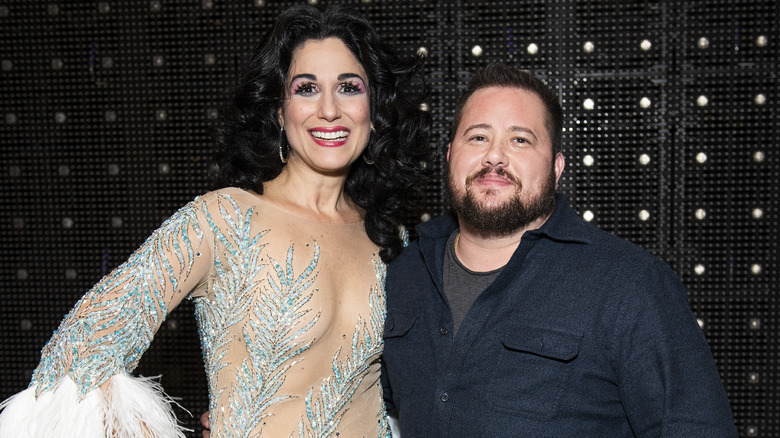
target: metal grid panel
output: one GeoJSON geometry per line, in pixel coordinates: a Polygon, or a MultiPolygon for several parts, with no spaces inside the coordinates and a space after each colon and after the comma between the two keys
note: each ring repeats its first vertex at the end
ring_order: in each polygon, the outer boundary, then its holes
{"type": "Polygon", "coordinates": [[[777,114],[778,20],[778,2],[715,1],[705,5],[698,2],[680,2],[682,14],[678,44],[679,138],[677,145],[680,180],[679,192],[682,220],[680,236],[690,254],[680,266],[681,276],[690,290],[692,307],[704,324],[704,330],[720,368],[742,436],[774,436],[780,433],[780,409],[778,401],[777,316],[779,306],[777,264],[778,259],[777,214],[779,205],[776,181],[779,165],[777,155],[779,136],[777,114]]]}

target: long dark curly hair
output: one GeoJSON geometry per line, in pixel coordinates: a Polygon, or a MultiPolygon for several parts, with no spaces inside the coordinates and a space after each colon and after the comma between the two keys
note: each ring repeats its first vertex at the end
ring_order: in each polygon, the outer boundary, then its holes
{"type": "Polygon", "coordinates": [[[345,193],[365,211],[364,221],[368,237],[381,248],[380,256],[387,263],[401,253],[402,245],[398,227],[401,216],[422,189],[424,179],[434,167],[435,149],[429,142],[430,114],[420,108],[427,91],[423,80],[420,59],[401,59],[380,37],[371,24],[364,16],[345,6],[333,5],[322,11],[308,5],[296,5],[282,12],[264,42],[249,58],[217,136],[219,151],[212,169],[212,180],[215,188],[234,186],[262,193],[263,183],[277,177],[284,166],[279,157],[279,148],[283,138],[277,112],[283,102],[285,84],[294,50],[309,40],[321,40],[332,37],[342,40],[364,68],[368,81],[371,120],[375,129],[363,154],[371,161],[371,166],[360,158],[352,164],[345,183],[345,193]]]}

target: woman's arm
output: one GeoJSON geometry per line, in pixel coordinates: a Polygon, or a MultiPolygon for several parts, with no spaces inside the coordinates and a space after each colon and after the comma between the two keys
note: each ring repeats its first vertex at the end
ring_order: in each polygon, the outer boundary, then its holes
{"type": "Polygon", "coordinates": [[[129,259],[104,278],[82,297],[62,322],[42,351],[41,361],[35,370],[29,388],[4,402],[0,408],[5,408],[0,417],[0,437],[65,436],[93,437],[117,436],[169,437],[183,435],[170,408],[171,401],[157,384],[149,379],[130,376],[168,313],[179,304],[207,273],[212,263],[210,246],[204,238],[201,209],[205,202],[196,200],[182,208],[157,229],[129,259]]]}

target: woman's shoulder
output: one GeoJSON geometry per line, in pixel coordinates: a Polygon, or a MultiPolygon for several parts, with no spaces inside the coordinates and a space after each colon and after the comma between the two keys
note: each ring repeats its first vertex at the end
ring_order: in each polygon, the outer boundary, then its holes
{"type": "Polygon", "coordinates": [[[226,202],[233,203],[240,205],[252,205],[257,203],[259,196],[257,193],[244,189],[236,187],[227,187],[211,191],[196,197],[194,201],[197,204],[213,205],[226,202]]]}
{"type": "Polygon", "coordinates": [[[240,188],[234,187],[226,187],[203,194],[195,198],[192,203],[194,204],[196,209],[210,216],[227,216],[242,215],[249,211],[258,211],[258,205],[261,201],[261,196],[254,192],[240,188]]]}

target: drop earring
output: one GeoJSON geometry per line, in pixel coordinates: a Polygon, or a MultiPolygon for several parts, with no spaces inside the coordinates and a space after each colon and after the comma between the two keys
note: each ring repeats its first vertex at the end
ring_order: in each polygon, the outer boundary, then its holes
{"type": "MultiPolygon", "coordinates": [[[[362,157],[364,161],[367,165],[373,165],[375,162],[375,160],[366,158],[368,147],[364,151],[362,155],[362,157]]],[[[376,131],[374,127],[371,127],[371,132],[370,130],[371,135],[375,135],[376,131]]],[[[370,137],[369,139],[369,144],[370,142],[370,137]]]]}
{"type": "Polygon", "coordinates": [[[283,164],[286,164],[288,160],[287,159],[284,155],[283,150],[285,142],[284,128],[282,127],[280,131],[279,155],[280,159],[283,164]]]}

